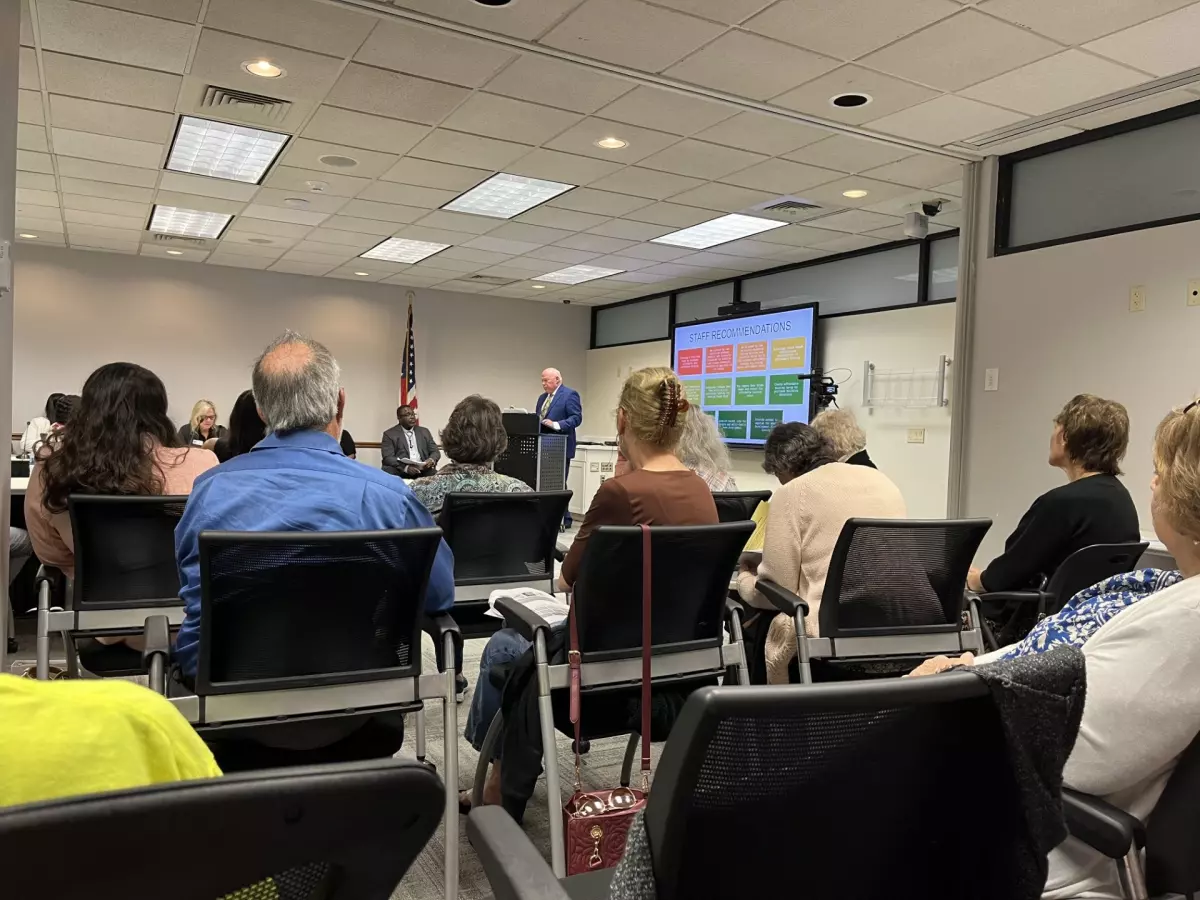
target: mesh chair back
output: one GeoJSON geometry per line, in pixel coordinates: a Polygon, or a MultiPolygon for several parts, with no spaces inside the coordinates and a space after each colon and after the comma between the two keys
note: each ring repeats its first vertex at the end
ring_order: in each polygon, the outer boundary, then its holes
{"type": "Polygon", "coordinates": [[[439,519],[446,541],[454,554],[456,584],[474,584],[549,578],[553,571],[554,550],[562,520],[571,496],[570,491],[535,493],[450,493],[445,497],[439,519]]]}
{"type": "Polygon", "coordinates": [[[969,566],[992,521],[986,519],[960,520],[851,519],[845,523],[831,559],[819,613],[820,634],[825,638],[872,632],[930,633],[959,630],[969,566]]]}
{"type": "MultiPolygon", "coordinates": [[[[651,634],[655,648],[677,645],[701,646],[693,642],[720,643],[724,610],[731,572],[754,526],[751,521],[702,526],[656,526],[651,528],[652,592],[651,634]]],[[[581,650],[586,660],[589,654],[639,655],[642,644],[642,535],[639,527],[603,526],[590,535],[573,592],[581,650]]]]}
{"type": "Polygon", "coordinates": [[[51,896],[59,900],[168,894],[175,900],[213,900],[218,897],[261,900],[387,900],[434,832],[444,807],[444,782],[424,764],[388,759],[308,768],[272,770],[63,799],[0,811],[0,869],[11,896],[51,896]],[[200,856],[181,875],[178,850],[182,826],[200,856]],[[39,865],[51,845],[71,847],[71,865],[39,865]]]}
{"type": "Polygon", "coordinates": [[[1200,891],[1200,766],[1200,736],[1197,736],[1181,757],[1149,819],[1146,828],[1146,872],[1147,886],[1151,896],[1173,895],[1178,894],[1189,897],[1200,891]]]}
{"type": "Polygon", "coordinates": [[[777,893],[780,883],[802,883],[802,895],[850,900],[1013,897],[1008,873],[1028,839],[1000,720],[984,683],[967,672],[929,678],[783,687],[704,688],[692,694],[674,727],[658,766],[645,815],[659,900],[705,897],[760,897],[777,893]],[[988,814],[963,828],[962,811],[977,802],[978,783],[970,772],[988,772],[988,814]],[[735,865],[732,847],[778,848],[783,852],[735,865]]]}
{"type": "Polygon", "coordinates": [[[196,686],[198,695],[342,683],[414,675],[420,672],[420,622],[429,574],[441,540],[440,528],[395,531],[311,533],[246,533],[202,532],[200,536],[201,604],[200,642],[196,686]]]}
{"type": "Polygon", "coordinates": [[[1055,605],[1046,609],[1047,616],[1057,612],[1077,593],[1114,576],[1132,571],[1148,547],[1148,543],[1095,544],[1082,548],[1069,556],[1058,568],[1050,580],[1045,592],[1053,596],[1055,605]]]}
{"type": "Polygon", "coordinates": [[[180,605],[179,593],[180,587],[173,534],[187,502],[187,496],[123,496],[73,495],[68,498],[68,508],[72,526],[75,564],[74,609],[130,608],[180,605]]]}
{"type": "Polygon", "coordinates": [[[751,519],[760,502],[769,501],[771,495],[771,491],[751,491],[747,492],[714,492],[713,497],[717,510],[719,523],[745,521],[751,519]]]}

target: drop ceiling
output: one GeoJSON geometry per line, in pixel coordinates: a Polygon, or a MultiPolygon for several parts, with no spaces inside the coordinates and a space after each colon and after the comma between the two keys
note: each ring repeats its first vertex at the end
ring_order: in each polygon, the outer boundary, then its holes
{"type": "Polygon", "coordinates": [[[21,36],[16,229],[36,243],[326,277],[533,299],[606,303],[884,243],[898,235],[903,213],[925,198],[948,201],[932,230],[957,226],[961,160],[1042,142],[1200,98],[1187,78],[1147,97],[1138,88],[1200,66],[1200,4],[1179,0],[976,0],[518,0],[505,9],[460,0],[25,0],[21,36]],[[259,185],[166,171],[168,151],[182,115],[243,124],[291,136],[259,185]],[[729,213],[746,213],[785,196],[818,205],[797,223],[700,251],[655,240],[729,213]],[[442,206],[499,172],[577,186],[510,220],[446,211],[442,206]],[[163,239],[147,230],[155,205],[233,217],[217,239],[189,243],[163,239]],[[360,257],[390,237],[449,246],[415,265],[360,257]],[[534,280],[573,265],[620,273],[574,286],[534,280]],[[852,110],[833,107],[829,98],[849,91],[868,93],[872,102],[852,110]],[[282,78],[256,78],[241,67],[263,58],[284,69],[282,78]],[[234,105],[239,91],[269,98],[255,107],[234,105]],[[610,136],[627,143],[618,150],[596,146],[610,136]]]}

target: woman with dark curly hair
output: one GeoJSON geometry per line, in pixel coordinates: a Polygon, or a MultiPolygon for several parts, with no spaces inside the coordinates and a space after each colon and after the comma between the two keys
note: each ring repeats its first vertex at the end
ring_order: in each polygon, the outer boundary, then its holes
{"type": "MultiPolygon", "coordinates": [[[[833,551],[846,520],[856,517],[881,518],[905,518],[907,509],[900,491],[888,477],[876,469],[839,462],[839,454],[830,441],[806,423],[784,423],[776,426],[766,441],[763,469],[779,479],[781,486],[770,499],[761,563],[749,556],[743,557],[738,577],[739,594],[746,603],[764,609],[774,608],[754,587],[758,577],[769,579],[792,591],[807,601],[806,631],[817,637],[820,603],[833,551]]],[[[794,622],[782,613],[771,622],[766,645],[767,678],[769,683],[788,683],[788,665],[797,650],[794,622]]]]}

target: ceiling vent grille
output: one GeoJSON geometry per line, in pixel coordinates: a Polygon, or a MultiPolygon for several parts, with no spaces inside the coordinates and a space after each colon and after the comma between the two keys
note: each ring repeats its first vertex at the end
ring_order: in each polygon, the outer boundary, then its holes
{"type": "Polygon", "coordinates": [[[832,211],[802,198],[794,196],[781,196],[754,206],[742,212],[746,214],[776,221],[792,223],[804,221],[826,214],[832,211]]]}
{"type": "Polygon", "coordinates": [[[210,247],[210,241],[200,238],[187,237],[160,233],[151,233],[152,242],[184,245],[192,247],[205,248],[210,247]]]}
{"type": "Polygon", "coordinates": [[[254,123],[281,123],[292,108],[292,102],[238,90],[209,85],[205,90],[199,105],[199,110],[212,112],[228,118],[232,118],[254,123]]]}
{"type": "Polygon", "coordinates": [[[472,274],[462,280],[470,282],[486,284],[491,286],[500,287],[513,284],[521,279],[513,279],[500,276],[472,274]]]}

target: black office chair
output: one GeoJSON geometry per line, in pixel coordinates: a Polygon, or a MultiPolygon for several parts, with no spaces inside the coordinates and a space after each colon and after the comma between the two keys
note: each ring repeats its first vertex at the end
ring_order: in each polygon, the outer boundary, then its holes
{"type": "MultiPolygon", "coordinates": [[[[653,682],[659,689],[685,693],[716,682],[732,666],[747,683],[738,609],[732,611],[726,597],[729,574],[754,526],[750,522],[703,526],[651,527],[653,682]],[[731,642],[722,646],[726,613],[733,616],[731,642]]],[[[603,526],[591,534],[572,593],[581,655],[582,740],[630,733],[630,700],[640,697],[642,636],[642,535],[640,527],[603,526]]],[[[550,826],[554,871],[565,874],[561,797],[555,731],[573,735],[567,703],[570,666],[565,661],[550,665],[550,626],[527,607],[501,599],[497,604],[508,624],[534,643],[534,664],[547,667],[547,677],[535,679],[550,813],[550,826]]],[[[503,714],[496,714],[481,749],[474,788],[473,806],[480,806],[487,765],[494,756],[503,730],[503,714]]],[[[620,780],[627,786],[639,737],[631,733],[620,780]]],[[[666,734],[654,734],[651,739],[666,740],[666,734]]]]}
{"type": "Polygon", "coordinates": [[[127,897],[169,896],[175,900],[213,900],[217,897],[289,900],[387,900],[437,828],[446,792],[440,777],[423,765],[389,759],[316,767],[266,771],[66,798],[0,810],[0,867],[7,896],[48,896],[60,900],[127,897]],[[56,847],[66,855],[55,864],[56,847]]]}
{"type": "Polygon", "coordinates": [[[798,638],[797,668],[801,683],[813,682],[813,660],[821,660],[822,679],[844,672],[858,678],[869,671],[878,674],[902,674],[915,662],[931,656],[982,650],[982,640],[978,612],[973,601],[967,611],[966,580],[971,562],[991,524],[991,519],[943,520],[851,519],[845,522],[831,559],[819,609],[819,638],[806,637],[803,624],[809,607],[802,598],[777,584],[759,579],[756,587],[780,610],[795,619],[798,638]]]}
{"type": "Polygon", "coordinates": [[[1149,897],[1178,896],[1193,900],[1200,894],[1200,741],[1199,735],[1182,755],[1146,823],[1099,798],[1068,789],[1062,791],[1067,824],[1072,835],[1114,861],[1125,897],[1129,900],[1144,900],[1149,897]]]}
{"type": "Polygon", "coordinates": [[[144,673],[142,653],[122,644],[102,645],[94,639],[99,636],[142,634],[146,639],[150,618],[165,618],[168,626],[176,627],[182,622],[183,612],[173,534],[187,501],[187,496],[114,496],[77,494],[68,497],[68,509],[72,526],[75,568],[70,604],[66,603],[66,580],[59,570],[44,565],[38,575],[38,614],[36,648],[36,670],[39,681],[49,677],[50,633],[63,632],[69,674],[76,674],[76,650],[83,667],[97,676],[133,676],[144,673]]]}
{"type": "MultiPolygon", "coordinates": [[[[1016,872],[1037,863],[996,704],[983,681],[967,671],[933,677],[790,687],[705,688],[691,694],[662,753],[644,814],[657,900],[764,897],[779,893],[780,884],[801,883],[800,896],[846,900],[958,898],[1012,900],[1016,872]],[[979,808],[979,772],[987,773],[987,810],[964,827],[964,810],[979,808]]],[[[607,897],[613,869],[557,880],[523,831],[497,807],[486,807],[472,811],[466,828],[497,898],[504,900],[557,900],[607,897]]]]}
{"type": "Polygon", "coordinates": [[[997,649],[1023,639],[1038,621],[1059,611],[1077,593],[1114,576],[1132,571],[1149,546],[1148,542],[1089,545],[1073,553],[1059,566],[1043,589],[983,593],[978,597],[984,609],[1007,615],[1006,621],[994,638],[986,631],[988,649],[997,649]]]}
{"type": "MultiPolygon", "coordinates": [[[[368,532],[200,533],[199,540],[201,602],[195,695],[171,697],[174,704],[213,749],[224,770],[232,758],[238,766],[280,765],[288,762],[394,754],[403,736],[403,715],[414,713],[428,700],[442,700],[444,713],[445,775],[448,784],[457,785],[458,733],[453,667],[432,675],[422,674],[420,634],[424,626],[443,647],[443,659],[454,660],[461,639],[450,616],[428,617],[424,612],[427,582],[442,536],[438,528],[368,532]]],[[[457,896],[457,794],[446,792],[446,875],[448,900],[457,896]]],[[[425,759],[424,719],[417,717],[416,755],[425,759]]],[[[147,646],[147,655],[167,655],[167,646],[147,646]]]]}
{"type": "Polygon", "coordinates": [[[743,521],[749,520],[761,502],[770,501],[771,491],[745,491],[743,492],[713,492],[713,498],[717,509],[718,519],[721,523],[743,521]]]}

